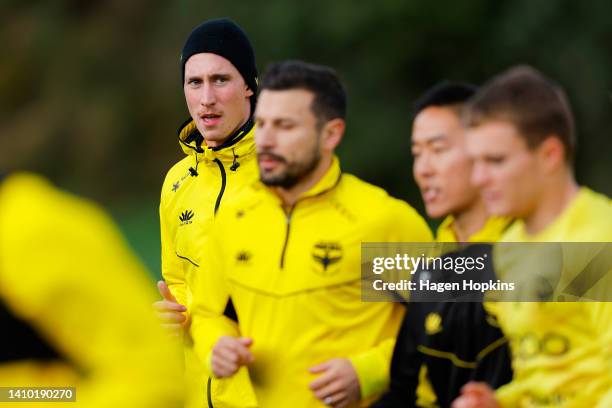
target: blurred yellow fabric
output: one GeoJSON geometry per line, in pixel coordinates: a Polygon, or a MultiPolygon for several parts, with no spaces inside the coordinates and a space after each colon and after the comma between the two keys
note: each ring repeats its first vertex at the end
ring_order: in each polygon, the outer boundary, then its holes
{"type": "MultiPolygon", "coordinates": [[[[128,249],[110,219],[94,204],[57,190],[44,179],[33,174],[20,173],[7,176],[0,184],[0,299],[5,311],[4,317],[12,315],[16,321],[33,329],[40,337],[40,341],[57,353],[56,358],[41,360],[14,356],[0,350],[0,387],[75,386],[77,402],[27,403],[27,406],[114,407],[179,407],[182,403],[182,380],[176,356],[180,351],[158,325],[149,307],[156,298],[154,288],[140,263],[128,249]]],[[[2,344],[16,347],[23,344],[19,338],[11,338],[21,332],[2,329],[2,344]]],[[[14,406],[13,402],[0,405],[14,406]]]]}

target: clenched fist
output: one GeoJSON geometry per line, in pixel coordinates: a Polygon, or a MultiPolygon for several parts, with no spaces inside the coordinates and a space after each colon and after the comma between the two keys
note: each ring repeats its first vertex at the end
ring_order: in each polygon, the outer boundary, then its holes
{"type": "Polygon", "coordinates": [[[241,366],[248,365],[254,361],[254,357],[249,348],[253,343],[253,339],[224,336],[219,338],[212,351],[211,365],[214,375],[218,378],[229,377],[235,374],[241,366]]]}

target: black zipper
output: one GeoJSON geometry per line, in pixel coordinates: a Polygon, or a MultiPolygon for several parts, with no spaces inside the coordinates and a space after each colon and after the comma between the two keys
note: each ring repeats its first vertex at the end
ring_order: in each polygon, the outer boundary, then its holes
{"type": "Polygon", "coordinates": [[[284,268],[285,258],[290,232],[292,214],[298,202],[308,199],[316,198],[330,191],[336,187],[339,183],[342,175],[340,174],[337,179],[333,186],[312,196],[302,198],[296,201],[290,208],[288,212],[285,212],[286,218],[286,226],[287,226],[285,238],[280,260],[280,268],[282,269],[284,268]]]}
{"type": "Polygon", "coordinates": [[[212,377],[210,377],[208,378],[207,391],[207,397],[208,407],[210,408],[214,408],[212,401],[211,389],[212,381],[212,377]]]}
{"type": "Polygon", "coordinates": [[[292,213],[295,207],[295,203],[289,210],[289,211],[285,213],[286,217],[286,233],[283,247],[280,260],[280,268],[283,269],[284,267],[286,251],[287,250],[288,242],[290,234],[291,221],[292,213]]]}
{"type": "Polygon", "coordinates": [[[221,186],[215,205],[214,212],[215,216],[217,212],[221,203],[222,198],[225,190],[226,184],[226,172],[222,163],[218,158],[214,158],[214,162],[216,162],[219,167],[221,176],[221,186]]]}

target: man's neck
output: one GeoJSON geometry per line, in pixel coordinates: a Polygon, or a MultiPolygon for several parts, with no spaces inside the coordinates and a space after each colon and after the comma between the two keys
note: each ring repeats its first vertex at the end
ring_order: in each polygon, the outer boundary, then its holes
{"type": "Polygon", "coordinates": [[[322,157],[317,166],[313,171],[298,181],[295,185],[290,188],[273,187],[273,191],[281,200],[285,209],[288,210],[292,208],[298,200],[302,194],[309,190],[321,180],[330,168],[333,160],[331,156],[327,157],[322,157]]]}
{"type": "Polygon", "coordinates": [[[467,242],[469,238],[483,228],[489,216],[482,200],[478,198],[468,207],[463,210],[453,214],[454,220],[452,227],[455,236],[459,242],[467,242]]]}
{"type": "Polygon", "coordinates": [[[539,233],[555,221],[570,204],[578,193],[579,187],[569,169],[567,173],[555,178],[551,178],[549,183],[544,186],[540,197],[534,208],[528,215],[524,217],[524,221],[526,230],[529,235],[535,235],[539,233]]]}

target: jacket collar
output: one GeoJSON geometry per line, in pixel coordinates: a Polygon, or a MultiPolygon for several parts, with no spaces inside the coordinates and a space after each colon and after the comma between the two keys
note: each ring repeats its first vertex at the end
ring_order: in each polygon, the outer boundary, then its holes
{"type": "Polygon", "coordinates": [[[297,201],[303,200],[303,199],[320,195],[335,188],[339,182],[341,177],[341,170],[338,158],[334,156],[331,163],[330,167],[323,177],[313,186],[308,190],[301,194],[297,201]]]}
{"type": "Polygon", "coordinates": [[[184,122],[179,129],[178,134],[179,142],[185,154],[194,157],[197,163],[204,160],[212,161],[218,159],[225,163],[232,163],[238,159],[255,154],[254,133],[255,126],[251,116],[244,125],[233,133],[222,145],[215,147],[207,147],[201,134],[197,128],[195,122],[191,118],[184,122]]]}
{"type": "MultiPolygon", "coordinates": [[[[508,217],[490,216],[480,230],[468,237],[467,242],[496,242],[511,223],[511,219],[508,217]]],[[[454,225],[455,219],[453,215],[448,215],[443,221],[437,229],[436,238],[436,242],[458,242],[454,229],[454,225]]]]}

